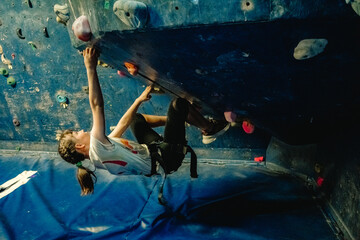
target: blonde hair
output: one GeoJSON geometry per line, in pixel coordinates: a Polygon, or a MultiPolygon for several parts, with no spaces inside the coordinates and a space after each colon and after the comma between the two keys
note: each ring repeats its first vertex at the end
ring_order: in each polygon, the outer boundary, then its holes
{"type": "MultiPolygon", "coordinates": [[[[73,130],[66,130],[56,135],[59,142],[58,151],[60,155],[65,161],[74,165],[81,161],[85,159],[85,156],[77,151],[75,146],[76,142],[72,135],[73,130]]],[[[93,176],[96,182],[96,176],[93,171],[91,171],[81,166],[76,166],[78,167],[77,171],[76,176],[81,188],[81,196],[92,194],[94,191],[94,182],[92,178],[93,176]]]]}

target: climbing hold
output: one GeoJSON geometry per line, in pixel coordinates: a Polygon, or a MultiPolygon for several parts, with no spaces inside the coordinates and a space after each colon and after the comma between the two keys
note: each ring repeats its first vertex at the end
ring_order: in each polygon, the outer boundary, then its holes
{"type": "Polygon", "coordinates": [[[255,127],[250,121],[246,120],[244,120],[242,124],[242,127],[244,131],[248,134],[252,134],[254,132],[255,128],[255,127]]]}
{"type": "Polygon", "coordinates": [[[15,118],[13,118],[13,123],[15,127],[21,126],[20,125],[20,123],[19,119],[15,118]]]}
{"type": "Polygon", "coordinates": [[[23,36],[21,28],[17,28],[16,30],[17,36],[21,39],[25,39],[25,37],[23,36]]]}
{"type": "Polygon", "coordinates": [[[57,95],[57,101],[60,103],[68,103],[68,98],[65,96],[61,95],[57,95]]]}
{"type": "Polygon", "coordinates": [[[10,87],[15,87],[16,85],[16,80],[12,77],[8,77],[7,80],[7,85],[12,86],[10,87]]]}
{"type": "Polygon", "coordinates": [[[322,166],[318,163],[316,163],[314,167],[315,172],[319,174],[319,172],[320,174],[322,170],[322,166]]]}
{"type": "Polygon", "coordinates": [[[11,61],[5,58],[4,54],[2,54],[1,57],[2,62],[6,65],[10,65],[11,63],[11,61]]]}
{"type": "Polygon", "coordinates": [[[31,49],[35,50],[37,49],[37,47],[34,42],[31,41],[27,43],[33,48],[31,49]]]}
{"type": "Polygon", "coordinates": [[[145,26],[147,22],[148,18],[148,12],[147,5],[144,3],[136,1],[128,0],[119,0],[114,3],[113,7],[113,11],[118,18],[125,24],[130,27],[135,28],[141,28],[145,26]]]}
{"type": "Polygon", "coordinates": [[[318,177],[316,181],[318,187],[321,187],[323,185],[324,179],[325,178],[319,177],[318,177]]]}
{"type": "Polygon", "coordinates": [[[62,95],[57,95],[57,100],[60,104],[61,107],[66,108],[68,107],[69,101],[67,97],[62,95]]]}
{"type": "Polygon", "coordinates": [[[92,35],[90,25],[87,17],[85,16],[81,16],[75,20],[72,26],[72,29],[76,37],[81,40],[86,42],[90,40],[92,35]]]}
{"type": "Polygon", "coordinates": [[[359,15],[360,15],[360,0],[345,0],[346,2],[346,4],[351,4],[351,6],[355,12],[359,15]]]}
{"type": "MultiPolygon", "coordinates": [[[[1,55],[1,61],[6,65],[8,65],[8,68],[11,69],[12,69],[12,65],[10,60],[6,59],[6,58],[3,53],[1,55]]],[[[1,51],[2,52],[2,48],[1,51]]]]}
{"type": "Polygon", "coordinates": [[[106,68],[110,67],[108,64],[100,60],[98,60],[98,65],[102,66],[102,67],[106,68]]]}
{"type": "Polygon", "coordinates": [[[110,4],[109,0],[105,0],[104,5],[104,9],[108,9],[107,10],[110,8],[110,4]]]}
{"type": "Polygon", "coordinates": [[[70,18],[70,14],[69,9],[67,4],[63,5],[55,4],[54,7],[54,11],[57,16],[56,19],[56,21],[65,25],[70,18]]]}
{"type": "Polygon", "coordinates": [[[244,11],[252,11],[254,8],[254,3],[253,5],[252,1],[248,0],[242,0],[241,3],[241,10],[244,11]]]}
{"type": "Polygon", "coordinates": [[[15,60],[15,54],[13,52],[11,55],[13,60],[14,58],[15,60]]]}
{"type": "Polygon", "coordinates": [[[151,93],[158,94],[163,94],[166,92],[159,87],[153,86],[152,91],[151,89],[151,93]]]}
{"type": "Polygon", "coordinates": [[[126,77],[126,74],[122,71],[118,70],[117,73],[120,77],[126,77]]]}
{"type": "Polygon", "coordinates": [[[20,126],[20,122],[17,118],[13,118],[13,125],[17,127],[20,126]]]}
{"type": "Polygon", "coordinates": [[[28,5],[31,9],[33,7],[32,2],[30,0],[26,1],[28,2],[28,5]]]}
{"type": "Polygon", "coordinates": [[[224,111],[224,116],[226,120],[227,121],[231,123],[231,122],[235,122],[237,117],[236,113],[235,113],[231,111],[226,111],[225,113],[224,111]]]}
{"type": "Polygon", "coordinates": [[[87,86],[83,86],[82,88],[83,89],[81,90],[87,94],[89,94],[89,87],[87,86]]]}
{"type": "Polygon", "coordinates": [[[200,75],[206,75],[209,73],[205,70],[201,69],[195,69],[195,72],[200,75]]]}
{"type": "Polygon", "coordinates": [[[293,55],[295,59],[300,60],[308,59],[313,57],[323,52],[328,42],[326,39],[305,39],[301,41],[300,41],[297,46],[294,50],[294,54],[293,55]]]}
{"type": "Polygon", "coordinates": [[[47,38],[49,38],[49,35],[46,27],[44,27],[43,30],[43,35],[47,38]]]}
{"type": "Polygon", "coordinates": [[[9,73],[7,69],[3,68],[0,68],[0,74],[6,77],[6,75],[7,77],[9,73]]]}
{"type": "Polygon", "coordinates": [[[1,45],[0,46],[0,54],[3,54],[3,49],[1,45]]]}
{"type": "Polygon", "coordinates": [[[136,76],[138,72],[138,68],[135,64],[128,62],[124,62],[124,64],[128,71],[131,75],[136,76]]]}
{"type": "Polygon", "coordinates": [[[0,26],[2,26],[2,20],[0,18],[0,26]]]}
{"type": "Polygon", "coordinates": [[[254,161],[257,162],[263,162],[264,161],[264,157],[262,156],[258,157],[254,157],[254,161]]]}

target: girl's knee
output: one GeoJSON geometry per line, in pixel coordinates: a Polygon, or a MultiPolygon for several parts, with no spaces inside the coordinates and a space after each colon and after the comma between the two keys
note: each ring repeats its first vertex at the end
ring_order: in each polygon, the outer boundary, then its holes
{"type": "Polygon", "coordinates": [[[181,112],[187,114],[188,112],[189,106],[189,102],[186,100],[182,98],[177,98],[173,100],[172,99],[171,105],[176,111],[181,112]]]}
{"type": "Polygon", "coordinates": [[[146,121],[143,115],[139,113],[136,113],[136,114],[133,119],[131,123],[130,127],[132,127],[132,128],[139,124],[143,124],[147,122],[146,121]]]}

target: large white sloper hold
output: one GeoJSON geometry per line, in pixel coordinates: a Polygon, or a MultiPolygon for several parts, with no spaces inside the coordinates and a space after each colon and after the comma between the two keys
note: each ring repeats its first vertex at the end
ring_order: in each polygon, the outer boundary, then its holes
{"type": "Polygon", "coordinates": [[[146,25],[148,18],[148,12],[147,5],[141,2],[130,0],[119,0],[114,3],[113,7],[113,11],[118,18],[125,24],[130,27],[135,28],[142,28],[146,25]]]}
{"type": "Polygon", "coordinates": [[[294,50],[294,54],[293,55],[295,59],[300,60],[308,59],[318,55],[319,54],[323,52],[328,42],[327,39],[305,39],[301,41],[300,41],[294,50]]]}

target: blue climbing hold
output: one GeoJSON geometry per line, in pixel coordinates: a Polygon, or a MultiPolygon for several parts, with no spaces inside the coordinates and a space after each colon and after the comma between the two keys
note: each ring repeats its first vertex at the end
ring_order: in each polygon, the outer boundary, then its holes
{"type": "Polygon", "coordinates": [[[67,103],[68,102],[68,98],[66,96],[58,95],[57,96],[57,101],[60,103],[67,103]]]}

